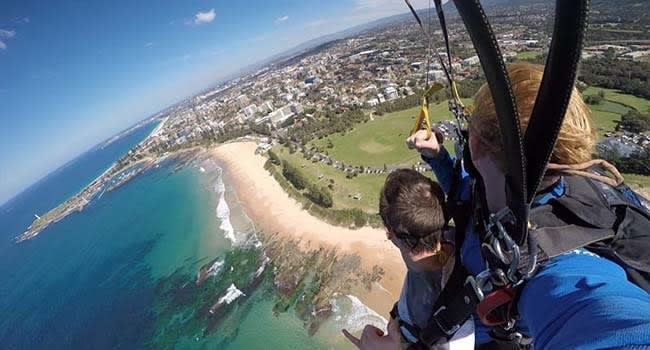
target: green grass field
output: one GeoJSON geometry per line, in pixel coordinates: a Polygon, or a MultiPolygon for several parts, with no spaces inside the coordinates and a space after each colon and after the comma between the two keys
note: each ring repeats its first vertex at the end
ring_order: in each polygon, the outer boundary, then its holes
{"type": "Polygon", "coordinates": [[[650,100],[637,97],[632,95],[624,94],[616,90],[596,87],[588,87],[583,93],[583,95],[596,95],[602,90],[605,95],[605,99],[601,104],[595,105],[589,105],[592,112],[592,117],[595,125],[598,129],[598,132],[601,137],[606,133],[615,131],[616,121],[620,120],[621,115],[626,114],[630,109],[634,109],[644,112],[650,111],[650,100]]]}
{"type": "Polygon", "coordinates": [[[591,95],[596,94],[602,89],[605,93],[605,99],[610,101],[619,103],[624,105],[629,106],[641,112],[646,113],[650,111],[650,100],[619,92],[618,90],[602,88],[598,87],[588,87],[583,93],[583,95],[591,95]]]}
{"type": "MultiPolygon", "coordinates": [[[[396,166],[409,167],[420,160],[415,151],[406,148],[405,141],[419,111],[419,107],[386,114],[382,116],[373,116],[374,120],[357,125],[354,129],[343,134],[337,134],[318,140],[312,141],[312,145],[316,146],[327,152],[332,159],[341,161],[347,165],[370,167],[396,166]],[[334,148],[327,148],[328,140],[332,142],[334,148]]],[[[346,174],[327,165],[305,159],[300,152],[290,154],[287,147],[277,146],[273,148],[277,155],[302,170],[310,182],[326,187],[332,180],[334,184],[333,197],[334,202],[333,209],[359,208],[368,213],[377,213],[379,192],[386,178],[386,174],[374,175],[361,174],[350,179],[346,178],[346,174]],[[360,199],[353,198],[356,194],[360,194],[360,199]]],[[[590,106],[594,122],[601,136],[606,132],[614,130],[617,120],[632,107],[641,110],[650,108],[650,101],[621,93],[611,89],[589,88],[584,94],[597,94],[600,89],[605,92],[605,101],[598,105],[590,106]]],[[[454,118],[447,108],[447,103],[430,104],[431,123],[454,118]]],[[[647,195],[650,190],[650,177],[626,174],[626,181],[636,189],[647,195]]],[[[447,149],[453,153],[452,142],[446,142],[447,149]]],[[[465,100],[465,104],[471,104],[471,100],[465,100]]]]}
{"type": "Polygon", "coordinates": [[[276,146],[272,149],[280,158],[301,169],[310,182],[326,187],[332,179],[334,182],[334,188],[333,195],[334,209],[359,208],[368,213],[377,213],[379,192],[387,176],[383,174],[377,175],[372,175],[360,174],[356,177],[348,179],[344,173],[319,162],[313,162],[304,158],[302,153],[297,152],[290,154],[288,148],[281,146],[276,146]],[[361,194],[361,198],[357,200],[353,198],[356,193],[361,194]]]}
{"type": "Polygon", "coordinates": [[[538,55],[542,54],[542,51],[522,51],[517,53],[516,58],[518,60],[526,60],[535,59],[538,55]]]}
{"type": "MultiPolygon", "coordinates": [[[[325,151],[334,159],[350,165],[369,167],[383,167],[384,165],[409,166],[420,160],[413,150],[406,149],[405,142],[419,112],[419,107],[418,107],[374,117],[374,120],[359,125],[344,135],[338,134],[330,136],[321,140],[316,140],[311,143],[325,151]],[[328,139],[332,141],[334,148],[327,148],[328,139]]],[[[431,104],[429,109],[431,122],[435,123],[444,120],[453,119],[446,102],[431,104]]],[[[467,99],[464,103],[470,103],[467,99]]],[[[451,151],[454,147],[448,147],[451,151]]]]}

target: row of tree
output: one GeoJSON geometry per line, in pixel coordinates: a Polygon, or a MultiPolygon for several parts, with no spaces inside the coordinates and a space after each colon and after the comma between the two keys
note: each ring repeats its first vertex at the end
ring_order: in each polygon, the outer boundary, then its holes
{"type": "Polygon", "coordinates": [[[357,124],[363,122],[367,122],[368,118],[363,111],[357,108],[347,111],[341,113],[337,113],[333,111],[323,111],[320,115],[313,118],[306,118],[298,122],[291,128],[287,132],[287,137],[293,142],[304,145],[308,142],[316,138],[320,139],[326,136],[336,133],[343,133],[349,131],[357,124]]]}
{"type": "Polygon", "coordinates": [[[634,95],[640,97],[650,99],[650,62],[643,62],[618,59],[607,54],[604,58],[593,58],[585,60],[581,66],[579,79],[592,86],[599,86],[607,88],[617,89],[625,93],[634,95]]]}
{"type": "MultiPolygon", "coordinates": [[[[384,114],[403,110],[419,106],[420,105],[423,92],[422,90],[418,90],[412,95],[386,102],[379,105],[375,108],[375,113],[380,116],[384,114]]],[[[472,98],[480,88],[486,81],[483,76],[472,79],[466,79],[458,83],[459,94],[461,98],[472,98]]],[[[444,89],[433,94],[429,100],[432,103],[439,103],[450,99],[450,95],[448,89],[444,89]]]]}
{"type": "Polygon", "coordinates": [[[633,154],[628,157],[622,157],[613,151],[601,152],[598,156],[603,159],[605,159],[614,165],[620,172],[625,173],[638,174],[648,176],[650,176],[650,149],[646,148],[633,154]]]}
{"type": "MultiPolygon", "coordinates": [[[[329,208],[333,206],[333,199],[332,195],[326,187],[320,187],[310,182],[300,169],[294,166],[285,160],[286,161],[282,161],[282,174],[296,189],[301,191],[307,189],[305,196],[313,202],[325,208],[329,208]]],[[[276,164],[278,158],[276,153],[268,152],[272,163],[276,164]]]]}
{"type": "Polygon", "coordinates": [[[650,114],[644,113],[634,110],[630,110],[625,114],[621,116],[621,120],[617,122],[616,131],[626,131],[634,133],[641,133],[650,130],[650,114]]]}

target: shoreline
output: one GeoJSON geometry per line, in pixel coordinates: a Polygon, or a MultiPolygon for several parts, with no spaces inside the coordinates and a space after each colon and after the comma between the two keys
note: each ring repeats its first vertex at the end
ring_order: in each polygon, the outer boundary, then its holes
{"type": "Polygon", "coordinates": [[[380,267],[386,272],[378,285],[374,282],[371,289],[357,288],[353,291],[365,305],[387,318],[392,305],[399,297],[406,269],[397,249],[386,239],[384,231],[366,226],[359,229],[352,229],[331,225],[313,216],[303,209],[298,202],[291,198],[264,167],[267,158],[254,153],[257,146],[254,142],[240,142],[224,144],[208,149],[206,154],[218,163],[223,170],[225,181],[230,186],[238,205],[255,226],[263,228],[265,233],[276,234],[281,237],[300,241],[301,248],[305,250],[321,247],[334,248],[342,252],[359,256],[364,270],[371,271],[375,265],[380,267]]]}

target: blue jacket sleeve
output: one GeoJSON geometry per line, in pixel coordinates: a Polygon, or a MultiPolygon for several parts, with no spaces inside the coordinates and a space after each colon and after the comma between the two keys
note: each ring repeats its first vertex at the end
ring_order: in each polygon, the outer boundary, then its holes
{"type": "Polygon", "coordinates": [[[581,249],[552,259],[535,277],[528,281],[522,292],[518,305],[521,318],[520,329],[528,335],[533,337],[535,349],[601,349],[605,348],[628,349],[639,349],[650,344],[650,295],[627,280],[624,270],[613,262],[581,249]]]}
{"type": "MultiPolygon", "coordinates": [[[[423,156],[422,158],[432,169],[437,179],[443,190],[448,196],[456,175],[454,170],[455,158],[451,157],[445,147],[443,146],[437,156],[433,158],[427,158],[423,156]]],[[[471,193],[471,180],[469,174],[462,167],[459,176],[459,189],[460,199],[463,201],[469,202],[471,193]]]]}

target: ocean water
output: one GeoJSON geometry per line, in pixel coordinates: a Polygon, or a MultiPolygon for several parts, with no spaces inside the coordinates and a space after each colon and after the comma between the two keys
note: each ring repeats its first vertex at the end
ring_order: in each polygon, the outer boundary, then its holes
{"type": "Polygon", "coordinates": [[[339,334],[341,325],[357,331],[367,322],[382,323],[382,317],[370,311],[353,296],[338,296],[334,314],[313,337],[309,335],[304,322],[293,310],[277,311],[277,296],[272,283],[272,268],[255,237],[256,229],[237,205],[232,192],[223,181],[222,170],[213,163],[191,164],[180,169],[173,160],[167,160],[121,187],[96,199],[81,212],[73,214],[46,229],[33,239],[19,244],[12,240],[27,227],[35,214],[45,212],[81,189],[129,149],[149,134],[156,125],[147,125],[104,147],[97,147],[68,164],[0,208],[0,338],[0,349],[328,349],[351,348],[339,334]]]}

